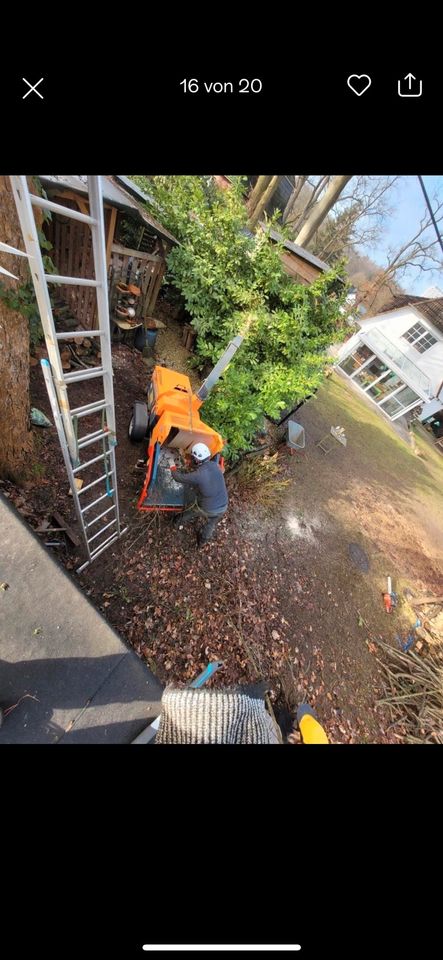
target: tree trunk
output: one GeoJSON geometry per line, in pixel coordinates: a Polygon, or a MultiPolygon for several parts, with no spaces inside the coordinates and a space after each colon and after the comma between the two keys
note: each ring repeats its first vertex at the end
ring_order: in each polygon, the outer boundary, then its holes
{"type": "Polygon", "coordinates": [[[258,200],[249,220],[248,225],[249,229],[254,229],[264,211],[266,206],[272,197],[277,187],[280,177],[281,176],[273,176],[270,181],[267,187],[258,200]]]}
{"type": "MultiPolygon", "coordinates": [[[[312,189],[310,196],[308,197],[304,206],[292,219],[288,224],[295,234],[295,230],[300,233],[303,225],[308,219],[317,202],[317,200],[322,192],[324,187],[328,182],[330,178],[324,175],[312,189]]],[[[306,180],[309,185],[309,179],[307,176],[306,180]]]]}
{"type": "Polygon", "coordinates": [[[272,178],[271,176],[259,176],[248,198],[247,203],[248,216],[251,216],[258,201],[266,189],[272,178]]]}
{"type": "Polygon", "coordinates": [[[303,187],[307,180],[307,175],[299,175],[295,180],[295,185],[284,210],[282,216],[282,221],[284,225],[289,219],[292,213],[295,206],[296,201],[303,187]]]}
{"type": "Polygon", "coordinates": [[[307,219],[295,239],[295,243],[301,246],[306,245],[312,238],[332,207],[335,203],[346,185],[351,178],[351,176],[337,176],[332,179],[328,186],[326,191],[321,199],[315,205],[307,219]]]}
{"type": "MultiPolygon", "coordinates": [[[[0,477],[19,481],[25,474],[33,446],[33,439],[29,424],[30,406],[29,379],[29,331],[27,318],[8,307],[0,297],[0,477]]],[[[25,249],[9,178],[0,174],[0,240],[19,249],[25,249]]],[[[3,275],[0,281],[4,288],[15,289],[29,279],[28,259],[0,253],[1,265],[19,278],[18,282],[3,275]]]]}

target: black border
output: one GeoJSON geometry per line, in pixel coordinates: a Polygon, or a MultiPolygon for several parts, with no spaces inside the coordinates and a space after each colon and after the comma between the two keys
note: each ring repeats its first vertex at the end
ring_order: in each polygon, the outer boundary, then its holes
{"type": "Polygon", "coordinates": [[[437,756],[435,750],[400,746],[244,748],[188,748],[151,746],[148,750],[75,746],[50,752],[45,748],[3,748],[4,817],[12,841],[8,855],[3,849],[2,942],[9,945],[11,958],[39,952],[46,957],[108,957],[120,960],[144,955],[141,946],[145,942],[302,943],[302,957],[433,956],[432,944],[438,925],[438,853],[430,835],[431,819],[438,833],[437,756]],[[431,880],[431,858],[437,854],[437,878],[431,880]],[[429,901],[425,908],[421,900],[426,889],[429,901]]]}
{"type": "MultiPolygon", "coordinates": [[[[223,50],[213,50],[213,35],[205,35],[200,45],[188,43],[184,37],[176,53],[163,42],[147,44],[146,53],[131,52],[127,31],[103,34],[98,42],[74,31],[62,34],[52,26],[59,48],[46,41],[49,48],[18,56],[16,48],[5,45],[0,70],[1,107],[3,138],[0,165],[2,172],[84,169],[85,163],[96,172],[112,169],[173,173],[197,173],[221,170],[240,173],[248,169],[302,169],[369,173],[438,174],[442,168],[437,144],[442,82],[439,56],[432,56],[432,37],[427,37],[426,48],[404,49],[399,41],[387,50],[374,42],[369,52],[363,48],[361,31],[348,38],[341,31],[322,37],[321,24],[311,25],[309,41],[303,42],[303,35],[285,52],[272,44],[255,46],[253,32],[247,43],[232,45],[226,22],[223,50]],[[411,72],[423,82],[423,96],[416,99],[398,97],[397,81],[411,72]],[[352,73],[371,75],[373,85],[359,98],[346,85],[352,73]],[[204,94],[204,79],[233,83],[234,94],[204,94]],[[262,93],[239,95],[237,88],[240,78],[259,78],[263,84],[262,93]],[[44,101],[33,94],[22,100],[27,88],[21,77],[35,83],[43,75],[44,101]],[[200,92],[184,94],[180,85],[181,79],[197,77],[200,92]]],[[[228,13],[219,11],[221,22],[228,13]]]]}

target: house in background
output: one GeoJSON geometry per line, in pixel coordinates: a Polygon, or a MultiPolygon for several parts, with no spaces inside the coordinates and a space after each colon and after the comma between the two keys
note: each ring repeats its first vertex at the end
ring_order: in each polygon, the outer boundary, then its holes
{"type": "Polygon", "coordinates": [[[363,303],[357,303],[358,291],[355,286],[351,286],[343,306],[339,309],[342,315],[347,317],[348,324],[353,326],[356,323],[361,322],[362,318],[367,314],[367,310],[363,303]]]}
{"type": "Polygon", "coordinates": [[[430,298],[402,295],[397,297],[375,316],[359,320],[360,330],[346,342],[339,352],[336,367],[344,376],[348,378],[392,421],[412,411],[418,412],[420,421],[426,420],[443,407],[443,296],[430,298]]]}

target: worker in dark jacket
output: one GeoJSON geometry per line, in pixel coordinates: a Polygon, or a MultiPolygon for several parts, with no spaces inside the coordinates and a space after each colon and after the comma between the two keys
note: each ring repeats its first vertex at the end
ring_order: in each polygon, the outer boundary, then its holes
{"type": "Polygon", "coordinates": [[[228,506],[228,495],[222,470],[216,462],[212,460],[209,448],[203,443],[197,443],[192,448],[192,458],[199,468],[187,474],[178,472],[173,466],[175,481],[195,488],[197,498],[195,503],[174,519],[174,524],[179,525],[192,521],[200,515],[204,517],[205,523],[198,538],[198,544],[202,545],[210,540],[221,517],[226,513],[228,506]]]}

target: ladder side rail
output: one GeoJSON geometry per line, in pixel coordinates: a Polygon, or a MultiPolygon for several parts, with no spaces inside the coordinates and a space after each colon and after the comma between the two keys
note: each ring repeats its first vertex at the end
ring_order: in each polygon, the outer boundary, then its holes
{"type": "Polygon", "coordinates": [[[90,552],[87,540],[87,534],[78,496],[74,475],[60,411],[58,405],[58,401],[52,377],[51,368],[48,360],[42,358],[41,363],[42,370],[54,420],[58,435],[72,493],[77,517],[81,528],[84,545],[90,562],[90,552]]]}
{"type": "Polygon", "coordinates": [[[57,395],[59,416],[61,416],[68,450],[73,464],[77,462],[77,445],[73,425],[70,414],[67,388],[64,379],[61,359],[56,338],[56,333],[49,294],[45,278],[45,271],[27,183],[25,176],[12,175],[10,180],[27,254],[29,258],[31,274],[45,338],[53,379],[52,383],[57,395]]]}
{"type": "Polygon", "coordinates": [[[103,203],[101,178],[97,176],[88,176],[88,188],[90,212],[97,225],[91,229],[92,235],[95,277],[98,282],[96,289],[98,320],[98,328],[104,331],[100,341],[104,387],[104,396],[107,403],[107,425],[115,439],[116,433],[112,364],[111,341],[106,256],[103,203]]]}

